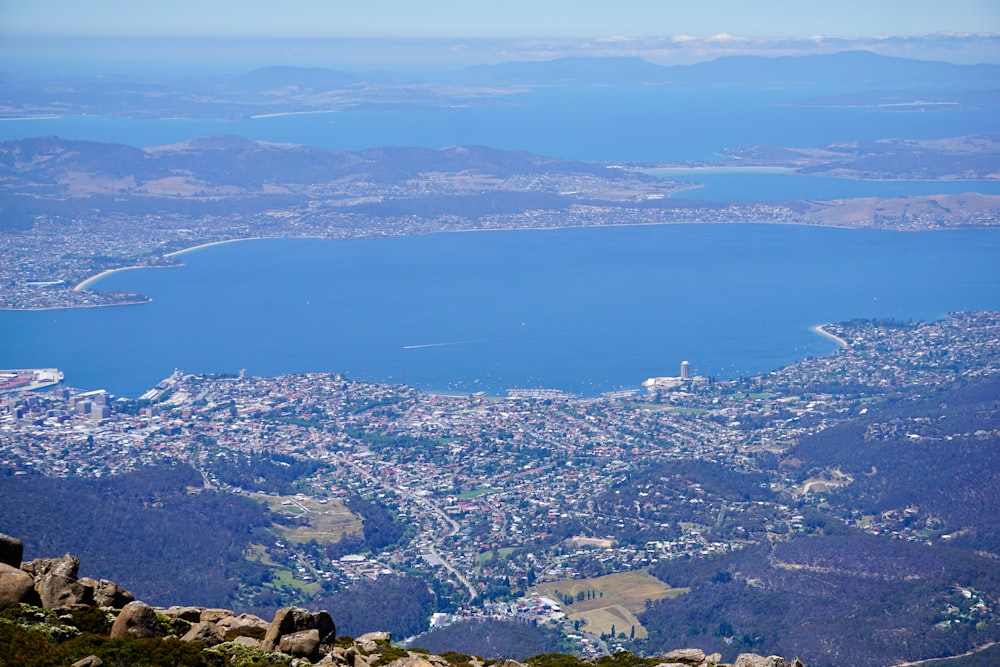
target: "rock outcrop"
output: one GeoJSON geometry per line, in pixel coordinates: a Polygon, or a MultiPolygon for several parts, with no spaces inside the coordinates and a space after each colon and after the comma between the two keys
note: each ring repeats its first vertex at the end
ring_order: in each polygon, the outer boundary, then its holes
{"type": "Polygon", "coordinates": [[[0,532],[0,564],[5,564],[18,569],[23,559],[23,543],[18,539],[0,532]]]}
{"type": "Polygon", "coordinates": [[[15,556],[19,558],[23,555],[23,548],[19,540],[0,534],[0,602],[20,602],[39,606],[51,610],[67,609],[79,605],[105,607],[120,609],[135,599],[130,592],[111,581],[78,577],[80,561],[75,557],[68,554],[58,558],[37,558],[29,562],[9,563],[15,556]]]}
{"type": "Polygon", "coordinates": [[[225,640],[224,635],[221,634],[215,624],[207,621],[199,621],[190,628],[181,638],[182,641],[191,642],[198,642],[206,646],[214,646],[223,643],[225,640]]]}
{"type": "Polygon", "coordinates": [[[706,657],[704,651],[697,649],[678,649],[667,653],[662,656],[665,663],[700,664],[705,661],[706,657]]]}
{"type": "Polygon", "coordinates": [[[41,601],[35,588],[35,581],[30,575],[15,567],[4,563],[0,563],[0,602],[23,603],[41,606],[41,601]]]}
{"type": "Polygon", "coordinates": [[[73,663],[71,667],[103,667],[104,663],[99,657],[92,655],[73,663]]]}
{"type": "MultiPolygon", "coordinates": [[[[25,629],[37,630],[39,619],[50,619],[49,635],[72,636],[81,630],[64,624],[84,607],[100,608],[100,613],[114,619],[108,637],[112,639],[149,639],[169,637],[200,646],[207,664],[265,664],[292,667],[368,667],[372,665],[396,667],[485,667],[480,658],[437,656],[419,650],[407,651],[392,645],[388,632],[371,632],[352,639],[337,640],[334,621],[327,612],[291,607],[279,609],[270,622],[251,614],[237,614],[233,610],[192,606],[175,606],[158,609],[133,598],[132,594],[111,581],[77,577],[80,561],[69,554],[59,558],[39,558],[27,563],[10,563],[24,554],[20,541],[0,533],[0,603],[21,603],[25,629]]],[[[660,655],[658,667],[805,667],[798,659],[789,661],[781,657],[741,654],[732,665],[724,665],[721,654],[706,655],[701,649],[679,649],[660,655]]],[[[72,667],[102,667],[99,656],[91,655],[73,663],[72,667]]],[[[510,659],[492,663],[501,667],[526,667],[521,663],[510,659]]]]}
{"type": "Polygon", "coordinates": [[[78,579],[79,559],[68,554],[60,558],[40,558],[21,565],[21,569],[34,577],[35,587],[41,599],[42,606],[47,609],[60,609],[79,604],[93,604],[93,590],[85,587],[78,579]]]}
{"type": "Polygon", "coordinates": [[[197,642],[207,646],[213,646],[230,641],[238,641],[246,646],[259,647],[272,623],[252,614],[237,614],[230,610],[189,606],[185,607],[176,606],[158,610],[160,614],[168,618],[181,620],[191,624],[190,628],[180,637],[182,641],[197,642]]]}
{"type": "Polygon", "coordinates": [[[297,657],[311,659],[318,659],[319,655],[320,639],[320,634],[318,630],[314,629],[292,632],[281,636],[277,647],[278,651],[297,657]]]}
{"type": "Polygon", "coordinates": [[[139,601],[133,601],[123,607],[120,611],[110,631],[110,638],[130,637],[135,638],[149,638],[162,637],[167,634],[160,623],[155,610],[146,603],[139,601]]]}
{"type": "Polygon", "coordinates": [[[108,580],[95,580],[87,577],[78,580],[85,590],[91,591],[87,594],[92,600],[94,605],[100,607],[110,607],[116,609],[120,609],[135,599],[129,591],[108,580]]]}
{"type": "Polygon", "coordinates": [[[797,658],[790,662],[779,656],[771,656],[765,657],[754,654],[744,653],[738,656],[733,667],[805,667],[797,658]]]}
{"type": "Polygon", "coordinates": [[[265,635],[261,645],[264,650],[277,650],[301,657],[317,657],[322,645],[328,649],[335,639],[335,625],[329,614],[325,611],[314,612],[296,607],[287,607],[278,610],[265,635]],[[308,645],[309,650],[303,653],[308,645]]]}
{"type": "Polygon", "coordinates": [[[174,618],[184,620],[193,623],[198,623],[201,619],[201,614],[206,608],[194,606],[172,606],[168,608],[159,610],[161,614],[170,618],[174,618]]]}

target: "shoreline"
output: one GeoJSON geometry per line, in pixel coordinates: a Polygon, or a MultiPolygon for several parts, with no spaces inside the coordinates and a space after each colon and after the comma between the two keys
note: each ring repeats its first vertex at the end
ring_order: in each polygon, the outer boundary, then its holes
{"type": "MultiPolygon", "coordinates": [[[[67,310],[97,308],[118,307],[136,305],[141,305],[153,302],[152,298],[145,295],[138,295],[143,297],[143,301],[136,301],[117,303],[64,305],[28,308],[0,308],[0,312],[37,312],[67,310]]],[[[131,267],[134,268],[150,268],[148,267],[131,267]]]]}
{"type": "MultiPolygon", "coordinates": [[[[155,268],[157,267],[134,266],[129,266],[112,269],[107,269],[95,275],[85,279],[73,287],[72,291],[77,292],[87,290],[90,284],[116,272],[147,268],[155,268]]],[[[79,307],[77,306],[69,306],[72,307],[79,307]]]]}
{"type": "Polygon", "coordinates": [[[49,120],[58,120],[62,118],[62,116],[56,115],[48,115],[44,116],[32,116],[0,117],[0,122],[17,121],[49,120]]]}
{"type": "Polygon", "coordinates": [[[242,237],[240,238],[228,239],[216,241],[212,241],[201,243],[197,245],[166,253],[164,253],[163,257],[175,257],[204,248],[220,245],[244,241],[259,240],[265,240],[273,238],[288,238],[286,237],[242,237]]]}
{"type": "MultiPolygon", "coordinates": [[[[680,172],[686,172],[696,175],[700,173],[715,174],[765,173],[836,179],[847,181],[858,181],[878,183],[966,183],[995,184],[1000,180],[1000,176],[985,174],[970,178],[955,176],[945,176],[928,178],[888,177],[870,177],[859,171],[837,174],[826,172],[803,174],[798,170],[813,165],[805,164],[780,166],[780,165],[706,165],[691,166],[665,166],[630,168],[630,170],[658,177],[664,177],[680,172]]],[[[900,195],[904,196],[934,196],[932,195],[900,195]]]]}
{"type": "Polygon", "coordinates": [[[637,169],[639,172],[658,177],[665,173],[681,172],[694,173],[716,173],[720,174],[753,172],[762,173],[786,173],[793,172],[798,168],[785,166],[749,165],[745,166],[733,165],[700,165],[698,166],[668,166],[637,169]]]}
{"type": "MultiPolygon", "coordinates": [[[[166,266],[154,265],[150,266],[140,265],[134,265],[105,270],[93,276],[88,277],[73,287],[71,291],[82,291],[90,288],[91,284],[107,276],[120,272],[141,269],[161,269],[176,268],[184,264],[179,263],[174,265],[166,266]]],[[[284,237],[245,237],[247,238],[229,239],[202,243],[189,247],[163,254],[162,257],[176,257],[200,249],[218,245],[251,240],[266,240],[272,238],[286,238],[284,237]]],[[[135,304],[101,304],[101,306],[130,305],[135,304]]],[[[87,306],[66,306],[66,308],[89,307],[87,306]]],[[[35,309],[38,310],[48,310],[56,308],[35,309]]]]}
{"type": "MultiPolygon", "coordinates": [[[[741,221],[655,221],[651,222],[616,222],[601,224],[577,224],[523,227],[514,226],[479,228],[439,229],[410,233],[388,235],[335,237],[310,235],[252,236],[205,242],[162,254],[163,257],[175,258],[197,250],[214,246],[252,240],[300,239],[335,240],[391,238],[437,234],[560,230],[687,225],[769,225],[852,230],[871,230],[914,233],[942,231],[960,231],[956,229],[902,229],[869,227],[845,224],[817,223],[798,221],[745,222],[741,221]]],[[[107,276],[120,271],[153,268],[175,268],[184,264],[179,262],[172,265],[137,265],[108,269],[84,279],[73,287],[71,291],[90,290],[92,285],[107,276]]],[[[136,305],[152,301],[148,296],[146,301],[114,304],[71,305],[35,308],[0,308],[5,311],[59,310],[76,308],[136,305]]],[[[847,345],[824,330],[815,330],[819,334],[832,338],[842,345],[847,345]]],[[[977,229],[996,230],[995,225],[980,227],[965,227],[960,229],[977,229]]]]}
{"type": "Polygon", "coordinates": [[[824,328],[830,324],[828,323],[810,327],[811,331],[831,340],[838,344],[842,348],[848,348],[849,346],[847,341],[829,332],[824,328]]]}
{"type": "MultiPolygon", "coordinates": [[[[181,264],[166,266],[156,265],[149,266],[139,265],[116,268],[103,271],[82,281],[70,290],[76,292],[90,289],[90,284],[109,275],[120,272],[143,269],[166,269],[175,268],[181,264]]],[[[98,306],[133,305],[132,303],[126,303],[124,304],[98,304],[98,306]]],[[[67,306],[63,308],[86,307],[88,306],[67,306]]],[[[144,303],[153,300],[146,296],[146,301],[137,303],[144,303]]]]}

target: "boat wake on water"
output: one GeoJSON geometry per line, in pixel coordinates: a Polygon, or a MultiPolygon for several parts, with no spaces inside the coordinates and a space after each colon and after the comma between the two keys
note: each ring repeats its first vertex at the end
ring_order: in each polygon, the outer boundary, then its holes
{"type": "Polygon", "coordinates": [[[477,343],[484,341],[469,340],[467,341],[457,341],[443,342],[408,345],[402,346],[402,349],[416,349],[436,347],[461,345],[477,343]]]}

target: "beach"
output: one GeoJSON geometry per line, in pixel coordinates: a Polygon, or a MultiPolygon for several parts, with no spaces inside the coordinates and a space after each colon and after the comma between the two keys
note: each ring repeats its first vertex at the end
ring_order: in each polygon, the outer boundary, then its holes
{"type": "MultiPolygon", "coordinates": [[[[92,284],[107,276],[118,272],[139,269],[164,268],[174,268],[182,264],[168,265],[170,266],[148,265],[139,265],[116,268],[103,271],[82,281],[72,288],[75,291],[82,291],[90,288],[92,284]]],[[[260,240],[265,237],[245,237],[247,238],[230,239],[203,243],[179,250],[166,253],[162,256],[172,258],[197,250],[208,247],[242,241],[255,240],[260,240]]]]}
{"type": "Polygon", "coordinates": [[[254,240],[261,240],[266,237],[242,237],[244,238],[228,239],[224,240],[207,242],[179,250],[170,252],[164,254],[165,257],[175,257],[201,249],[214,246],[238,242],[254,240]]]}
{"type": "Polygon", "coordinates": [[[822,336],[832,340],[842,347],[849,347],[847,341],[829,332],[824,328],[828,324],[824,324],[820,325],[815,325],[809,329],[822,336]]]}
{"type": "MultiPolygon", "coordinates": [[[[160,267],[136,266],[127,266],[103,271],[80,282],[80,283],[73,287],[73,291],[82,291],[90,288],[90,285],[107,276],[120,271],[125,271],[146,268],[162,268],[160,267]]],[[[71,306],[75,308],[80,306],[71,306]]]]}

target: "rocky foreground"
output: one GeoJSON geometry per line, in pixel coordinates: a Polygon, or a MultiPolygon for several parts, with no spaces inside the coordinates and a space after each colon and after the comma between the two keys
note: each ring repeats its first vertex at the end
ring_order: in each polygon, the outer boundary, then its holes
{"type": "MultiPolygon", "coordinates": [[[[327,612],[290,607],[279,609],[270,622],[252,614],[237,614],[232,610],[191,606],[151,607],[112,581],[78,577],[79,559],[71,555],[22,562],[24,548],[20,540],[0,533],[0,666],[67,665],[74,667],[99,667],[106,664],[201,665],[208,667],[256,667],[264,665],[354,667],[525,667],[515,660],[495,661],[454,653],[434,655],[420,649],[403,650],[393,645],[388,632],[372,632],[356,638],[336,636],[334,621],[327,612]]],[[[654,658],[641,659],[627,653],[621,667],[724,667],[719,654],[707,655],[699,649],[679,649],[654,658]]],[[[740,654],[732,667],[804,667],[799,660],[740,654]]],[[[570,656],[548,655],[528,659],[531,667],[575,667],[588,664],[570,656]]]]}

